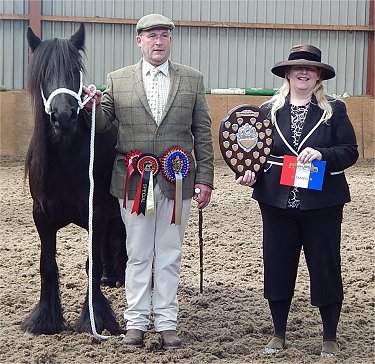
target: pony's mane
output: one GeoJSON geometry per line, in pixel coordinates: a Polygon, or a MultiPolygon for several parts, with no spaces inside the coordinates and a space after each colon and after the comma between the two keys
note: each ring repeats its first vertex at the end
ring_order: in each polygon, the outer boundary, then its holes
{"type": "MultiPolygon", "coordinates": [[[[25,179],[32,167],[35,172],[34,174],[39,181],[33,185],[42,187],[43,183],[44,169],[46,165],[47,143],[47,139],[50,135],[49,116],[45,113],[41,93],[41,87],[50,84],[57,85],[58,88],[63,87],[69,88],[75,73],[80,70],[85,73],[82,53],[67,39],[54,38],[40,43],[33,53],[32,57],[28,70],[28,88],[30,93],[34,114],[34,130],[25,162],[25,179]]],[[[84,47],[81,51],[85,54],[84,47]]]]}

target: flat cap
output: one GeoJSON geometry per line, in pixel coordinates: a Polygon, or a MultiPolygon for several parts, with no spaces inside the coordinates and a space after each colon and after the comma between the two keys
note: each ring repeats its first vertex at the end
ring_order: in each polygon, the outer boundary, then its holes
{"type": "Polygon", "coordinates": [[[136,30],[138,34],[142,31],[144,30],[148,30],[154,28],[166,28],[171,30],[175,28],[175,26],[173,22],[168,18],[162,15],[158,14],[149,14],[144,16],[138,21],[136,26],[136,30]]]}

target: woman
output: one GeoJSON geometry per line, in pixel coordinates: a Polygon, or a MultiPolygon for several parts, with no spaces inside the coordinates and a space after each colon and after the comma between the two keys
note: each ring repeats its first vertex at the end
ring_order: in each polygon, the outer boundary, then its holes
{"type": "Polygon", "coordinates": [[[283,349],[285,345],[287,319],[294,291],[301,249],[303,249],[310,276],[311,304],[319,307],[323,328],[322,356],[332,356],[339,352],[336,335],[343,297],[340,250],[341,227],[344,204],[350,201],[349,189],[343,171],[357,162],[358,154],[355,134],[344,103],[325,95],[322,81],[335,77],[335,71],[330,65],[321,63],[321,51],[313,46],[304,44],[292,47],[288,60],[276,64],[271,70],[274,74],[285,79],[284,83],[278,92],[272,99],[261,106],[274,125],[274,139],[271,154],[263,172],[257,179],[254,173],[249,171],[237,179],[237,183],[254,187],[253,198],[258,201],[262,215],[263,227],[264,295],[268,301],[273,321],[274,335],[265,348],[265,353],[271,354],[283,349]],[[326,161],[322,191],[279,184],[284,155],[297,156],[297,161],[309,167],[312,161],[326,161]]]}

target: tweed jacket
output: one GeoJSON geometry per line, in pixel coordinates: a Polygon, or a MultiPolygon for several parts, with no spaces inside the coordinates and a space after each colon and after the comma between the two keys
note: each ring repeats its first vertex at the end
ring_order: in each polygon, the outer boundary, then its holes
{"type": "MultiPolygon", "coordinates": [[[[253,198],[259,202],[272,206],[285,209],[291,187],[280,184],[281,169],[284,155],[298,155],[305,147],[310,147],[319,151],[322,155],[322,160],[326,161],[326,167],[322,191],[300,188],[300,209],[305,210],[322,208],[341,205],[350,201],[349,188],[345,177],[344,170],[354,164],[358,160],[358,155],[355,132],[346,111],[346,106],[341,100],[329,99],[333,109],[333,116],[326,122],[320,122],[323,112],[318,106],[315,98],[313,98],[307,114],[302,131],[298,151],[293,151],[290,122],[291,118],[289,101],[277,113],[273,133],[274,140],[270,157],[265,165],[264,171],[253,186],[253,198]]],[[[272,104],[266,103],[260,107],[269,117],[272,104]]]]}
{"type": "MultiPolygon", "coordinates": [[[[168,97],[159,126],[154,119],[147,100],[142,78],[142,59],[137,64],[123,68],[108,74],[107,81],[107,88],[96,110],[96,132],[107,130],[115,122],[118,126],[118,132],[116,149],[117,153],[113,168],[110,193],[119,198],[124,198],[124,183],[127,170],[125,160],[127,153],[133,150],[139,150],[145,153],[151,153],[159,157],[169,148],[176,146],[183,148],[187,152],[190,163],[190,171],[183,183],[183,199],[190,198],[194,195],[194,183],[201,183],[213,187],[213,148],[211,130],[211,121],[206,100],[202,74],[190,67],[174,63],[169,61],[170,83],[170,89],[168,97]]],[[[174,184],[168,182],[160,172],[155,178],[165,196],[170,199],[174,199],[174,184]]],[[[129,182],[128,198],[133,200],[140,175],[134,172],[129,182]]]]}

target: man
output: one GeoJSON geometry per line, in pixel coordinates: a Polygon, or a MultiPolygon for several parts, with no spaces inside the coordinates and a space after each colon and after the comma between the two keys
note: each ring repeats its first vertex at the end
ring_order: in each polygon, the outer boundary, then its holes
{"type": "Polygon", "coordinates": [[[155,332],[161,333],[164,349],[173,349],[181,347],[182,343],[176,332],[178,309],[177,293],[180,273],[181,245],[188,221],[192,196],[197,202],[197,208],[202,209],[209,205],[213,183],[213,149],[211,131],[211,121],[206,100],[202,74],[190,67],[173,63],[169,60],[172,38],[171,33],[175,26],[171,20],[159,14],[150,14],[141,18],[136,25],[137,34],[136,40],[143,57],[137,64],[109,73],[106,90],[102,95],[98,90],[95,96],[98,103],[96,114],[97,131],[107,130],[113,122],[118,123],[117,157],[113,168],[111,193],[119,199],[122,215],[127,231],[126,243],[128,258],[125,286],[127,305],[124,316],[128,324],[124,343],[138,347],[142,346],[144,334],[149,329],[151,305],[153,310],[155,332]],[[162,171],[158,174],[159,162],[162,171]]]}

